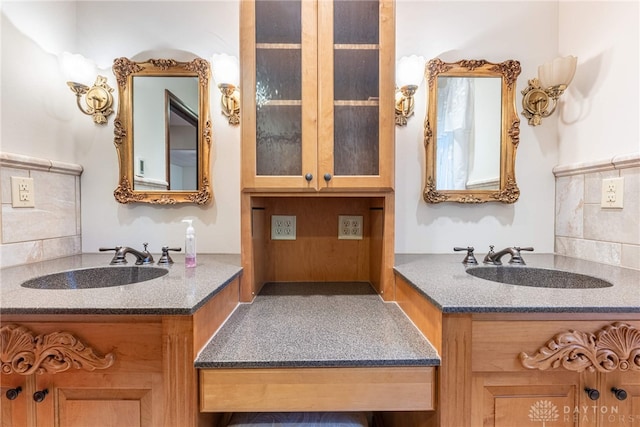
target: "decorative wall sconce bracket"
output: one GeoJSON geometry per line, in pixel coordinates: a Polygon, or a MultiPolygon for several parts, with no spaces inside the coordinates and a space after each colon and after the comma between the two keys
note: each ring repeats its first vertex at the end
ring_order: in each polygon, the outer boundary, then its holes
{"type": "Polygon", "coordinates": [[[240,94],[238,89],[235,85],[228,83],[221,83],[217,85],[222,94],[221,103],[222,114],[226,116],[230,125],[238,125],[240,122],[240,94]]]}
{"type": "Polygon", "coordinates": [[[415,103],[414,100],[414,95],[418,88],[418,85],[406,85],[396,89],[395,96],[395,124],[399,126],[405,126],[409,117],[413,115],[415,103]]]}
{"type": "Polygon", "coordinates": [[[98,75],[92,88],[83,84],[75,82],[67,82],[67,84],[76,97],[78,107],[84,114],[92,116],[95,124],[106,124],[110,115],[114,112],[112,108],[113,102],[113,97],[112,93],[114,89],[108,86],[106,77],[98,75]],[[84,107],[81,100],[84,96],[84,107]]]}

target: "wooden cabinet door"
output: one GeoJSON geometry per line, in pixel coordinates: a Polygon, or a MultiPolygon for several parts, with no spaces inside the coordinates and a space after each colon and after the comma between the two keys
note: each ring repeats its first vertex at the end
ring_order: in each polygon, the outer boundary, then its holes
{"type": "Polygon", "coordinates": [[[472,420],[470,425],[474,427],[506,427],[523,426],[540,427],[544,426],[553,427],[576,427],[580,425],[572,416],[565,414],[568,408],[580,407],[580,378],[578,374],[565,372],[551,374],[526,372],[524,373],[491,373],[474,375],[473,386],[472,420]]]}
{"type": "Polygon", "coordinates": [[[321,190],[342,189],[393,189],[393,181],[395,124],[393,114],[395,43],[394,2],[389,0],[367,1],[334,0],[330,1],[319,1],[318,8],[319,99],[318,162],[318,172],[321,190]]]}
{"type": "Polygon", "coordinates": [[[635,371],[617,371],[610,373],[604,373],[600,374],[601,399],[596,410],[593,411],[598,421],[598,427],[631,427],[640,425],[640,372],[635,371]]]}
{"type": "Polygon", "coordinates": [[[31,398],[30,393],[32,386],[29,382],[33,382],[32,378],[14,374],[10,375],[0,374],[0,390],[2,394],[0,397],[0,422],[2,427],[30,427],[35,425],[35,417],[28,413],[31,403],[31,398]]]}
{"type": "Polygon", "coordinates": [[[137,374],[133,373],[129,374],[82,373],[75,372],[67,374],[63,373],[52,376],[48,386],[53,393],[51,397],[59,422],[58,427],[83,427],[96,424],[96,420],[100,420],[98,425],[106,427],[153,427],[162,423],[162,414],[154,413],[161,405],[153,405],[154,399],[161,399],[162,395],[158,394],[154,395],[154,391],[161,390],[161,379],[159,375],[137,374]]]}
{"type": "Polygon", "coordinates": [[[393,108],[394,30],[393,0],[365,1],[258,0],[241,2],[242,123],[242,188],[246,190],[277,189],[304,191],[339,189],[391,189],[393,181],[394,125],[393,108]]]}

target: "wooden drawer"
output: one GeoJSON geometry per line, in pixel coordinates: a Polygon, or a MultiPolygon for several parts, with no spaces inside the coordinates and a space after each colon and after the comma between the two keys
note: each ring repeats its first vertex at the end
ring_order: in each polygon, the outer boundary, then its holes
{"type": "Polygon", "coordinates": [[[433,410],[435,406],[435,367],[383,367],[381,368],[287,368],[265,369],[203,369],[199,371],[200,383],[200,411],[207,412],[262,411],[354,411],[375,410],[379,411],[400,410],[433,410]]]}

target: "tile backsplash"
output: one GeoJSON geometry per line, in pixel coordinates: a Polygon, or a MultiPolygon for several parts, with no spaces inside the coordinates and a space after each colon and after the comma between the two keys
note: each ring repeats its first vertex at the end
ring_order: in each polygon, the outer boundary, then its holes
{"type": "Polygon", "coordinates": [[[81,253],[80,184],[82,166],[8,153],[0,153],[1,214],[0,219],[0,268],[36,262],[81,253]],[[35,207],[17,208],[12,207],[11,198],[11,180],[13,176],[34,178],[34,189],[35,207]]]}
{"type": "MultiPolygon", "coordinates": [[[[640,270],[640,152],[586,164],[575,164],[556,167],[554,173],[556,177],[555,253],[640,270]],[[600,207],[603,178],[624,177],[624,207],[620,209],[609,209],[600,207]]],[[[81,253],[80,176],[82,172],[82,166],[8,153],[0,153],[1,214],[0,219],[0,268],[57,258],[81,253]],[[11,202],[11,176],[33,177],[34,181],[35,208],[13,208],[11,202]]]]}
{"type": "Polygon", "coordinates": [[[555,200],[556,210],[555,233],[555,253],[640,270],[640,152],[586,164],[578,164],[556,167],[554,173],[556,177],[555,200]],[[603,178],[624,177],[623,199],[624,205],[622,209],[602,208],[601,201],[603,178]]]}

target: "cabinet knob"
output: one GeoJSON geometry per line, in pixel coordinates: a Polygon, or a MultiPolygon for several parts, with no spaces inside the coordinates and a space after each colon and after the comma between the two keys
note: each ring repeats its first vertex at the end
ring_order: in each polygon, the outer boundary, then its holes
{"type": "Polygon", "coordinates": [[[308,182],[312,181],[313,177],[314,176],[310,173],[307,173],[305,176],[306,181],[308,182]]]}
{"type": "Polygon", "coordinates": [[[617,399],[621,401],[625,400],[627,397],[627,393],[624,389],[620,389],[615,387],[614,386],[611,390],[616,398],[617,399]]]}
{"type": "Polygon", "coordinates": [[[39,403],[43,401],[48,393],[49,393],[48,389],[45,389],[37,391],[33,394],[33,398],[35,402],[39,403]]]}
{"type": "Polygon", "coordinates": [[[600,395],[599,391],[596,389],[589,388],[585,388],[585,391],[590,399],[595,401],[595,400],[599,399],[600,395]]]}
{"type": "Polygon", "coordinates": [[[328,173],[325,173],[324,178],[325,181],[328,182],[332,179],[332,175],[328,173]]]}
{"type": "Polygon", "coordinates": [[[10,389],[9,389],[6,391],[6,395],[7,399],[11,400],[15,400],[22,391],[22,387],[20,386],[18,386],[18,387],[10,389]]]}

